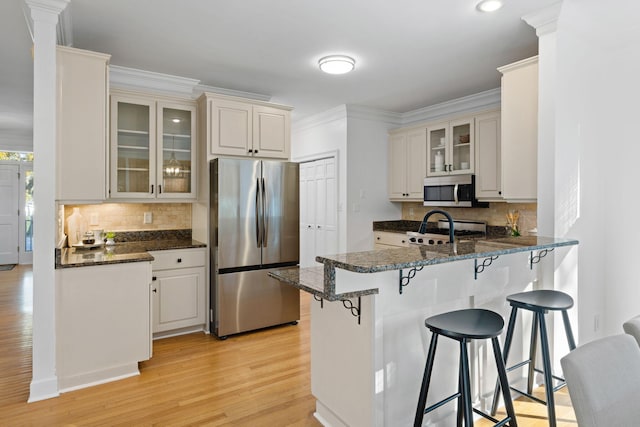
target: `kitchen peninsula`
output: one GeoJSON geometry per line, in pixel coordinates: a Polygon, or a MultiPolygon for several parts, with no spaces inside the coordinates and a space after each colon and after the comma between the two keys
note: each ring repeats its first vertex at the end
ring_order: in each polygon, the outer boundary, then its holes
{"type": "MultiPolygon", "coordinates": [[[[423,319],[435,314],[462,308],[481,307],[507,314],[506,295],[537,287],[537,262],[544,262],[544,256],[558,247],[555,256],[561,256],[579,242],[575,240],[528,236],[460,241],[450,244],[401,248],[316,257],[324,266],[299,269],[284,269],[270,274],[274,277],[312,294],[316,300],[311,309],[312,392],[316,399],[316,417],[326,426],[403,426],[412,424],[429,338],[423,319]]],[[[483,407],[491,397],[495,381],[495,374],[487,360],[486,348],[482,342],[473,343],[472,378],[476,403],[483,407]]],[[[433,388],[444,396],[455,393],[457,381],[457,357],[447,358],[446,354],[457,354],[455,343],[442,341],[441,359],[435,359],[438,367],[432,378],[433,388]]],[[[447,405],[429,414],[430,425],[452,425],[455,406],[447,405]]],[[[514,346],[515,352],[522,351],[521,346],[514,346]]]]}

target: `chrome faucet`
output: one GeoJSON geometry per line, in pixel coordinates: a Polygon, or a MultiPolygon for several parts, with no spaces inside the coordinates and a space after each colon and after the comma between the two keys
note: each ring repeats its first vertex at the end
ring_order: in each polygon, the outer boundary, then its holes
{"type": "Polygon", "coordinates": [[[437,210],[432,210],[427,213],[424,217],[422,221],[418,232],[422,234],[426,233],[427,229],[427,224],[428,218],[432,215],[437,213],[441,214],[446,217],[449,223],[449,243],[454,243],[454,223],[452,218],[450,214],[442,210],[435,209],[437,210]]]}

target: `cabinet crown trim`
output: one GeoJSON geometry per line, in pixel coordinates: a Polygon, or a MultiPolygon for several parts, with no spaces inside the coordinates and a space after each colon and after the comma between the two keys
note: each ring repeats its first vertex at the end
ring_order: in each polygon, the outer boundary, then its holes
{"type": "Polygon", "coordinates": [[[498,71],[503,74],[517,69],[522,68],[534,63],[538,62],[538,55],[528,58],[509,64],[497,68],[498,71]]]}
{"type": "Polygon", "coordinates": [[[278,108],[279,109],[289,111],[293,110],[293,107],[275,103],[262,101],[234,96],[216,94],[214,93],[204,92],[198,99],[199,102],[203,99],[219,99],[247,103],[251,104],[255,106],[262,106],[278,108]]]}
{"type": "Polygon", "coordinates": [[[110,87],[116,89],[125,89],[144,91],[158,92],[162,94],[166,94],[193,97],[193,91],[195,87],[200,81],[195,79],[187,78],[154,72],[136,69],[114,65],[110,65],[110,87]]]}

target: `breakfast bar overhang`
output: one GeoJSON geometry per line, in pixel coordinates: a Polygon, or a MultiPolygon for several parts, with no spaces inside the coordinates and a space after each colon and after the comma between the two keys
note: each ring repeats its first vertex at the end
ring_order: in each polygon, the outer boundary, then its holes
{"type": "MultiPolygon", "coordinates": [[[[434,246],[419,246],[316,257],[321,267],[282,269],[269,274],[275,278],[312,294],[314,298],[311,309],[311,361],[312,394],[316,397],[316,417],[324,426],[412,426],[430,335],[424,325],[425,318],[442,312],[473,307],[490,309],[505,316],[509,313],[505,295],[543,287],[538,282],[538,265],[550,253],[562,257],[578,247],[578,240],[528,236],[470,240],[434,246]]],[[[486,409],[491,403],[496,376],[491,360],[491,349],[483,342],[474,342],[470,350],[474,403],[486,409]]],[[[432,387],[444,396],[456,391],[458,362],[456,344],[444,342],[435,362],[439,368],[433,373],[432,387]]],[[[425,425],[455,425],[455,406],[447,405],[425,416],[425,425]]],[[[524,353],[523,343],[513,343],[511,353],[515,359],[524,353]]],[[[531,318],[524,318],[517,327],[527,328],[531,318]]],[[[509,380],[517,383],[519,371],[510,373],[509,380]]]]}

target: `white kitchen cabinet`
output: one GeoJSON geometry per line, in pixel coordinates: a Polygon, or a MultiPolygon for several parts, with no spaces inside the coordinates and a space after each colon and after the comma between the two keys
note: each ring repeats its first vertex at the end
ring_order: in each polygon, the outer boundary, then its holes
{"type": "Polygon", "coordinates": [[[206,318],[205,269],[206,251],[203,247],[194,249],[189,249],[158,251],[150,252],[154,258],[152,265],[153,270],[152,287],[152,330],[156,337],[168,331],[175,331],[171,335],[204,329],[206,318]]]}
{"type": "Polygon", "coordinates": [[[379,231],[374,231],[374,249],[389,249],[401,247],[405,247],[409,246],[409,241],[405,233],[399,233],[379,231]]]}
{"type": "Polygon", "coordinates": [[[503,74],[501,81],[501,166],[502,196],[504,200],[518,202],[529,202],[537,200],[537,156],[538,90],[538,57],[532,57],[497,69],[503,74]]]}
{"type": "Polygon", "coordinates": [[[251,157],[288,159],[290,155],[290,107],[268,103],[262,103],[241,98],[209,94],[204,93],[199,100],[199,107],[205,111],[206,129],[206,135],[203,135],[211,156],[217,155],[251,157]]]}
{"type": "Polygon", "coordinates": [[[67,202],[100,202],[106,200],[107,180],[107,120],[108,66],[110,55],[92,52],[73,48],[57,46],[57,108],[56,169],[57,173],[56,188],[56,200],[67,202]]]}
{"type": "Polygon", "coordinates": [[[337,223],[337,174],[335,157],[300,163],[300,264],[302,268],[317,265],[314,258],[318,255],[334,254],[338,252],[337,223]]]}
{"type": "Polygon", "coordinates": [[[57,362],[56,367],[60,390],[64,390],[87,386],[138,374],[138,362],[151,358],[151,341],[149,285],[151,281],[151,266],[149,261],[56,269],[56,356],[57,362]]]}
{"type": "Polygon", "coordinates": [[[110,197],[116,199],[120,198],[131,199],[172,199],[191,200],[196,197],[196,149],[195,127],[196,113],[195,106],[192,102],[150,97],[143,95],[117,93],[111,96],[111,184],[110,197]]]}
{"type": "Polygon", "coordinates": [[[474,129],[474,117],[466,117],[446,122],[432,124],[427,126],[427,145],[428,159],[427,176],[436,176],[474,173],[474,167],[475,142],[474,129]]]}
{"type": "Polygon", "coordinates": [[[389,199],[393,201],[423,201],[423,196],[424,178],[426,175],[426,127],[412,129],[399,131],[390,133],[389,140],[389,160],[388,183],[389,199]]]}
{"type": "Polygon", "coordinates": [[[501,174],[501,118],[500,111],[494,111],[475,116],[475,147],[476,196],[478,200],[491,201],[502,201],[501,186],[502,181],[501,174]]]}

